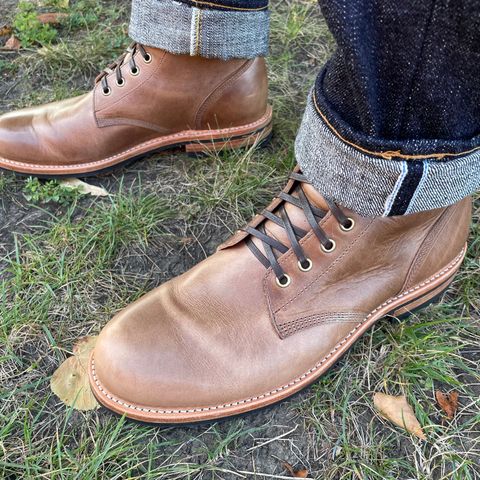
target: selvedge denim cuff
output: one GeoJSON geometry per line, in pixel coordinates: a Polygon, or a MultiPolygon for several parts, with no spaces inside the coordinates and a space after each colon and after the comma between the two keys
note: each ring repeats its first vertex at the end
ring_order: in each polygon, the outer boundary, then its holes
{"type": "Polygon", "coordinates": [[[186,4],[170,0],[133,0],[129,33],[133,40],[145,45],[163,49],[174,54],[188,54],[195,56],[226,59],[237,58],[253,58],[266,55],[268,51],[269,21],[269,13],[266,9],[241,11],[235,10],[224,10],[194,7],[186,4]]]}
{"type": "Polygon", "coordinates": [[[464,154],[440,159],[425,155],[425,160],[419,156],[414,159],[396,157],[386,152],[382,155],[373,155],[365,152],[361,146],[352,144],[341,137],[329,124],[328,120],[319,108],[312,89],[310,94],[302,123],[295,144],[296,159],[304,174],[319,192],[340,204],[364,216],[389,216],[409,214],[448,206],[472,194],[480,188],[480,150],[473,150],[464,154]]]}

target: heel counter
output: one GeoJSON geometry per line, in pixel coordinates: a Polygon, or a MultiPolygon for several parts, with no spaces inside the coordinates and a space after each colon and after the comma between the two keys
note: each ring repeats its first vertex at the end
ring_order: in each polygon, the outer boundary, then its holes
{"type": "Polygon", "coordinates": [[[472,199],[469,197],[447,208],[431,229],[421,246],[414,259],[411,266],[402,290],[408,289],[420,283],[443,267],[462,251],[468,238],[470,228],[472,212],[472,199]]]}
{"type": "Polygon", "coordinates": [[[230,76],[209,95],[201,105],[197,111],[195,124],[197,129],[214,129],[235,127],[254,122],[263,116],[267,110],[268,96],[268,81],[265,61],[262,56],[246,62],[235,72],[230,76]]]}

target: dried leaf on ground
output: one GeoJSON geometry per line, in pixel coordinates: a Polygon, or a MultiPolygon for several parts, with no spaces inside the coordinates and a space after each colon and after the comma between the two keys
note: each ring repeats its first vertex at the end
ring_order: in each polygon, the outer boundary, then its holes
{"type": "Polygon", "coordinates": [[[423,440],[426,440],[425,435],[415,415],[411,406],[409,405],[405,396],[393,396],[381,393],[376,393],[373,400],[375,407],[381,416],[414,435],[423,440]]]}
{"type": "Polygon", "coordinates": [[[283,468],[289,472],[294,478],[307,478],[308,476],[308,472],[306,469],[302,469],[296,470],[292,467],[292,465],[285,461],[282,464],[283,468]]]}
{"type": "Polygon", "coordinates": [[[12,34],[13,30],[11,26],[7,25],[4,25],[0,26],[0,36],[9,36],[12,34]]]}
{"type": "Polygon", "coordinates": [[[52,392],[66,405],[78,410],[86,411],[96,409],[99,405],[90,388],[88,376],[88,363],[90,354],[95,345],[97,338],[96,336],[82,337],[73,348],[73,355],[65,360],[55,372],[52,377],[50,384],[52,392]]]}
{"type": "Polygon", "coordinates": [[[3,49],[8,50],[19,50],[21,47],[21,43],[19,39],[13,35],[6,41],[6,42],[3,48],[3,49]]]}
{"type": "Polygon", "coordinates": [[[80,193],[95,196],[105,197],[110,195],[107,190],[102,187],[95,186],[84,182],[76,178],[68,178],[60,181],[60,184],[68,188],[77,189],[80,193]]]}
{"type": "Polygon", "coordinates": [[[56,13],[47,13],[39,14],[37,17],[41,24],[57,25],[60,24],[64,19],[68,17],[68,14],[55,12],[56,13]]]}
{"type": "Polygon", "coordinates": [[[458,392],[454,391],[446,394],[438,390],[434,394],[439,405],[446,415],[449,420],[453,419],[458,409],[459,401],[459,396],[458,392]]]}

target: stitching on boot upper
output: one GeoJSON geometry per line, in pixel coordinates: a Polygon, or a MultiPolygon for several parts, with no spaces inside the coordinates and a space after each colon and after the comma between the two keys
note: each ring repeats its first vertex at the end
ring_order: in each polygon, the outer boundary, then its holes
{"type": "MultiPolygon", "coordinates": [[[[281,306],[276,309],[273,313],[275,314],[286,307],[294,301],[314,284],[323,276],[328,273],[338,264],[353,247],[366,233],[372,224],[374,219],[372,218],[365,226],[363,230],[347,245],[345,249],[332,263],[327,269],[321,272],[309,283],[305,286],[299,291],[289,300],[281,306]]],[[[326,223],[327,219],[331,217],[330,211],[319,225],[326,223]]],[[[294,253],[290,251],[279,261],[281,261],[290,257],[294,253]]],[[[309,232],[305,238],[305,240],[311,236],[312,232],[309,232]]],[[[270,271],[265,275],[269,277],[272,275],[272,271],[270,271]]]]}
{"type": "Polygon", "coordinates": [[[413,277],[423,265],[426,258],[427,258],[435,244],[435,241],[448,224],[448,221],[456,211],[458,207],[456,208],[448,208],[440,215],[436,218],[434,223],[428,231],[415,256],[412,262],[406,279],[400,291],[402,291],[409,288],[413,277]]]}
{"type": "Polygon", "coordinates": [[[287,384],[263,394],[245,399],[221,405],[214,406],[183,409],[175,409],[165,410],[152,408],[140,407],[134,404],[126,403],[111,395],[101,384],[96,375],[94,358],[92,354],[91,367],[92,377],[100,392],[111,400],[127,408],[148,413],[165,414],[174,414],[197,413],[219,410],[233,407],[245,404],[268,397],[285,390],[300,382],[310,376],[324,364],[377,312],[381,309],[411,293],[412,293],[446,274],[455,267],[464,256],[466,251],[466,247],[464,247],[459,255],[446,267],[439,272],[423,282],[399,295],[388,300],[375,309],[365,318],[352,329],[346,337],[341,341],[317,364],[302,375],[293,380],[287,384]]]}
{"type": "Polygon", "coordinates": [[[194,122],[195,128],[199,128],[203,121],[203,116],[208,107],[216,100],[218,100],[227,88],[235,82],[247,71],[254,65],[254,60],[250,59],[245,61],[243,64],[230,74],[208,94],[206,98],[201,103],[198,108],[194,118],[194,122]]]}
{"type": "Polygon", "coordinates": [[[98,88],[99,82],[95,87],[93,91],[94,101],[94,115],[98,126],[97,116],[108,108],[111,108],[123,101],[126,97],[130,95],[144,85],[147,81],[151,79],[153,75],[157,73],[160,68],[163,64],[167,54],[166,50],[162,55],[162,58],[157,62],[156,68],[151,71],[150,75],[144,77],[140,83],[132,89],[127,91],[118,99],[115,102],[106,104],[102,109],[97,109],[96,100],[96,96],[98,88]]]}
{"type": "Polygon", "coordinates": [[[322,312],[320,313],[297,318],[279,325],[278,329],[283,339],[293,334],[312,327],[320,325],[350,323],[359,322],[367,314],[363,312],[322,312]]]}
{"type": "MultiPolygon", "coordinates": [[[[11,165],[15,165],[38,169],[39,170],[54,169],[67,170],[103,164],[116,159],[124,155],[145,147],[152,146],[158,142],[159,138],[165,140],[173,140],[180,139],[190,132],[193,134],[206,133],[212,132],[212,130],[191,130],[189,131],[183,131],[175,134],[164,136],[139,144],[120,153],[97,161],[68,165],[57,165],[53,164],[49,165],[37,165],[29,163],[16,161],[0,157],[0,161],[11,165]]],[[[266,120],[269,118],[269,109],[264,116],[258,120],[254,122],[236,127],[213,130],[218,134],[233,134],[237,131],[252,127],[259,126],[266,120]]]]}

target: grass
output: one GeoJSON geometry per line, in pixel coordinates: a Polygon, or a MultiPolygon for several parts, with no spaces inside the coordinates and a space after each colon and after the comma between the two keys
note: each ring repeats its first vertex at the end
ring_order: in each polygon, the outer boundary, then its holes
{"type": "Polygon", "coordinates": [[[43,24],[38,18],[36,8],[33,3],[26,1],[20,1],[18,5],[18,10],[13,23],[13,28],[16,36],[21,42],[22,46],[26,47],[34,45],[44,45],[49,44],[57,37],[57,30],[48,24],[43,24]]]}
{"type": "Polygon", "coordinates": [[[52,202],[64,205],[72,203],[79,194],[78,189],[65,187],[56,180],[42,181],[37,178],[30,177],[26,182],[23,189],[24,197],[30,202],[35,204],[52,202]]]}
{"type": "MultiPolygon", "coordinates": [[[[281,186],[294,163],[293,144],[309,88],[317,70],[333,50],[333,42],[313,0],[283,1],[273,3],[270,67],[271,97],[275,114],[275,136],[270,147],[193,159],[180,155],[153,158],[107,177],[88,180],[105,187],[112,195],[104,200],[67,193],[59,185],[0,173],[0,479],[247,479],[288,478],[281,461],[307,468],[313,478],[325,480],[461,480],[480,479],[480,331],[480,202],[477,198],[467,259],[442,305],[433,306],[404,322],[383,322],[361,340],[335,369],[298,397],[276,407],[239,419],[192,427],[152,427],[130,422],[103,410],[81,413],[65,408],[49,391],[50,376],[81,335],[95,334],[119,310],[156,285],[190,268],[270,201],[281,186]],[[429,439],[422,443],[377,416],[371,398],[376,391],[407,395],[429,439]],[[447,421],[434,403],[434,390],[458,390],[461,407],[454,421],[447,421]]],[[[63,98],[89,89],[94,76],[122,51],[129,40],[125,37],[128,11],[124,2],[71,1],[68,7],[56,1],[55,8],[70,14],[49,44],[28,47],[18,55],[0,54],[0,109],[5,110],[25,105],[63,98]]],[[[12,22],[17,14],[12,9],[6,13],[12,22]]]]}

